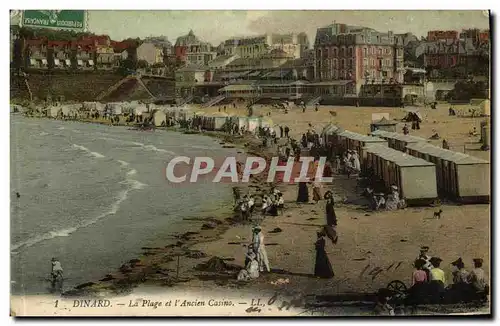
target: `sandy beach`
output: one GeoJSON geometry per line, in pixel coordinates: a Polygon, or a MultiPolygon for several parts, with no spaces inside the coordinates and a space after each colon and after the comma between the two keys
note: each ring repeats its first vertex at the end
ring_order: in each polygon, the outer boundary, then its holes
{"type": "MultiPolygon", "coordinates": [[[[325,222],[325,205],[322,200],[317,204],[296,204],[297,185],[279,185],[285,199],[285,208],[283,216],[267,217],[260,222],[272,271],[261,275],[257,280],[243,284],[236,281],[237,266],[233,271],[200,271],[199,265],[214,257],[220,257],[229,265],[243,266],[247,244],[251,241],[251,224],[240,224],[231,219],[232,206],[218,216],[199,217],[199,229],[178,236],[178,242],[164,247],[143,248],[144,254],[100,281],[94,280],[68,292],[67,295],[81,295],[130,293],[139,284],[171,287],[181,282],[184,289],[209,291],[218,289],[247,288],[255,291],[288,290],[301,295],[351,293],[373,293],[393,280],[400,280],[409,285],[413,261],[418,255],[420,246],[429,246],[431,255],[442,257],[444,270],[451,279],[451,262],[461,256],[469,270],[475,257],[484,258],[484,269],[488,273],[490,265],[490,206],[446,204],[440,207],[443,211],[441,219],[433,219],[434,207],[412,207],[396,211],[367,212],[360,207],[336,203],[339,239],[336,245],[328,241],[326,249],[336,277],[330,280],[313,278],[316,233],[325,222]],[[383,271],[375,275],[369,275],[369,271],[379,266],[383,271]],[[280,285],[271,284],[280,279],[288,279],[288,283],[280,285]],[[270,233],[277,227],[282,232],[270,233]]],[[[287,115],[265,106],[257,106],[253,113],[265,115],[270,112],[274,124],[290,127],[290,135],[298,140],[311,124],[319,133],[326,123],[335,123],[347,130],[367,134],[373,113],[389,113],[391,119],[400,120],[405,116],[405,110],[398,108],[343,107],[321,106],[318,113],[309,107],[304,114],[300,108],[292,108],[287,115]],[[330,111],[337,112],[333,117],[330,111]]],[[[431,142],[440,146],[443,138],[447,140],[452,150],[458,151],[489,160],[490,151],[480,151],[479,137],[469,137],[469,131],[475,126],[478,130],[481,117],[471,118],[448,116],[449,105],[440,104],[436,110],[420,108],[424,118],[420,130],[410,130],[410,134],[426,138],[437,132],[442,139],[431,142]]],[[[332,190],[336,197],[355,196],[355,180],[336,174],[333,183],[324,185],[323,191],[332,190]]],[[[257,146],[247,146],[251,139],[237,139],[221,134],[212,134],[251,153],[258,152],[257,146]]],[[[269,187],[258,178],[254,178],[248,189],[253,193],[269,187]]],[[[245,108],[232,109],[228,107],[227,113],[245,114],[245,108]]],[[[217,112],[218,107],[211,107],[200,111],[217,112]]],[[[403,126],[402,122],[398,127],[398,133],[403,126]]]]}

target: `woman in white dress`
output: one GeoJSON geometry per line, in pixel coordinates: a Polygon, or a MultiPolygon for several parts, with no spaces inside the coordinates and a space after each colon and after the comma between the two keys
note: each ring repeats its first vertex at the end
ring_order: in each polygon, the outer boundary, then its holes
{"type": "Polygon", "coordinates": [[[264,240],[264,236],[262,232],[261,231],[261,227],[256,225],[253,229],[253,237],[252,242],[254,251],[257,256],[257,261],[259,264],[259,269],[261,272],[265,270],[265,271],[270,272],[270,268],[267,253],[265,247],[264,240]]]}

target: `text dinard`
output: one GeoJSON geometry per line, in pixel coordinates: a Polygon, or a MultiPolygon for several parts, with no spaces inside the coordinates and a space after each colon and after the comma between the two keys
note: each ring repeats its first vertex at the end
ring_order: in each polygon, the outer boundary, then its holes
{"type": "Polygon", "coordinates": [[[128,307],[150,307],[154,309],[161,307],[202,307],[206,306],[213,307],[221,307],[234,306],[231,300],[217,300],[211,299],[207,301],[205,300],[187,300],[177,299],[175,300],[161,301],[145,300],[139,299],[141,300],[130,300],[128,307]]]}

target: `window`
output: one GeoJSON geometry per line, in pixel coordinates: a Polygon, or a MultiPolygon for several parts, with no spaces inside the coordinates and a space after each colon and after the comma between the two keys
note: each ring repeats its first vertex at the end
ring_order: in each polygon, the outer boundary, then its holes
{"type": "Polygon", "coordinates": [[[373,46],[371,49],[371,53],[374,54],[375,54],[375,49],[373,46]]]}
{"type": "Polygon", "coordinates": [[[365,58],[363,60],[363,66],[368,66],[368,60],[369,59],[365,58]]]}
{"type": "Polygon", "coordinates": [[[353,52],[353,48],[351,47],[349,47],[348,50],[348,55],[351,56],[352,56],[353,52]]]}
{"type": "Polygon", "coordinates": [[[348,63],[349,61],[349,67],[352,67],[353,65],[353,60],[351,59],[349,59],[348,63]]]}
{"type": "Polygon", "coordinates": [[[370,65],[373,66],[375,65],[374,59],[370,59],[370,65]]]}
{"type": "Polygon", "coordinates": [[[367,56],[367,48],[365,48],[367,47],[363,48],[363,56],[367,56]]]}
{"type": "Polygon", "coordinates": [[[378,50],[378,55],[382,55],[382,50],[380,47],[378,50]]]}
{"type": "Polygon", "coordinates": [[[341,56],[345,56],[345,48],[343,47],[342,46],[340,54],[341,56]]]}
{"type": "Polygon", "coordinates": [[[333,48],[333,56],[337,56],[337,48],[333,48]]]}
{"type": "Polygon", "coordinates": [[[333,59],[333,65],[334,67],[338,67],[338,60],[337,59],[333,59]]]}
{"type": "Polygon", "coordinates": [[[346,64],[346,60],[344,59],[342,59],[341,62],[341,68],[344,68],[346,64]]]}

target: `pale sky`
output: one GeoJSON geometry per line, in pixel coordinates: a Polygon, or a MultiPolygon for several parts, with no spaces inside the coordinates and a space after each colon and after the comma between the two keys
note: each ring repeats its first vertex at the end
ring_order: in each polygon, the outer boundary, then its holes
{"type": "Polygon", "coordinates": [[[88,30],[98,34],[109,34],[113,40],[120,40],[129,37],[140,37],[164,35],[173,43],[177,37],[188,33],[190,29],[200,38],[217,46],[220,42],[233,36],[259,34],[270,32],[282,33],[289,32],[306,32],[313,44],[317,28],[335,22],[370,27],[383,32],[390,30],[396,33],[411,32],[418,36],[426,35],[428,30],[460,30],[464,28],[489,28],[488,14],[481,11],[452,11],[448,10],[438,11],[320,11],[167,11],[154,10],[148,11],[133,10],[100,11],[89,11],[88,24],[88,30]]]}

